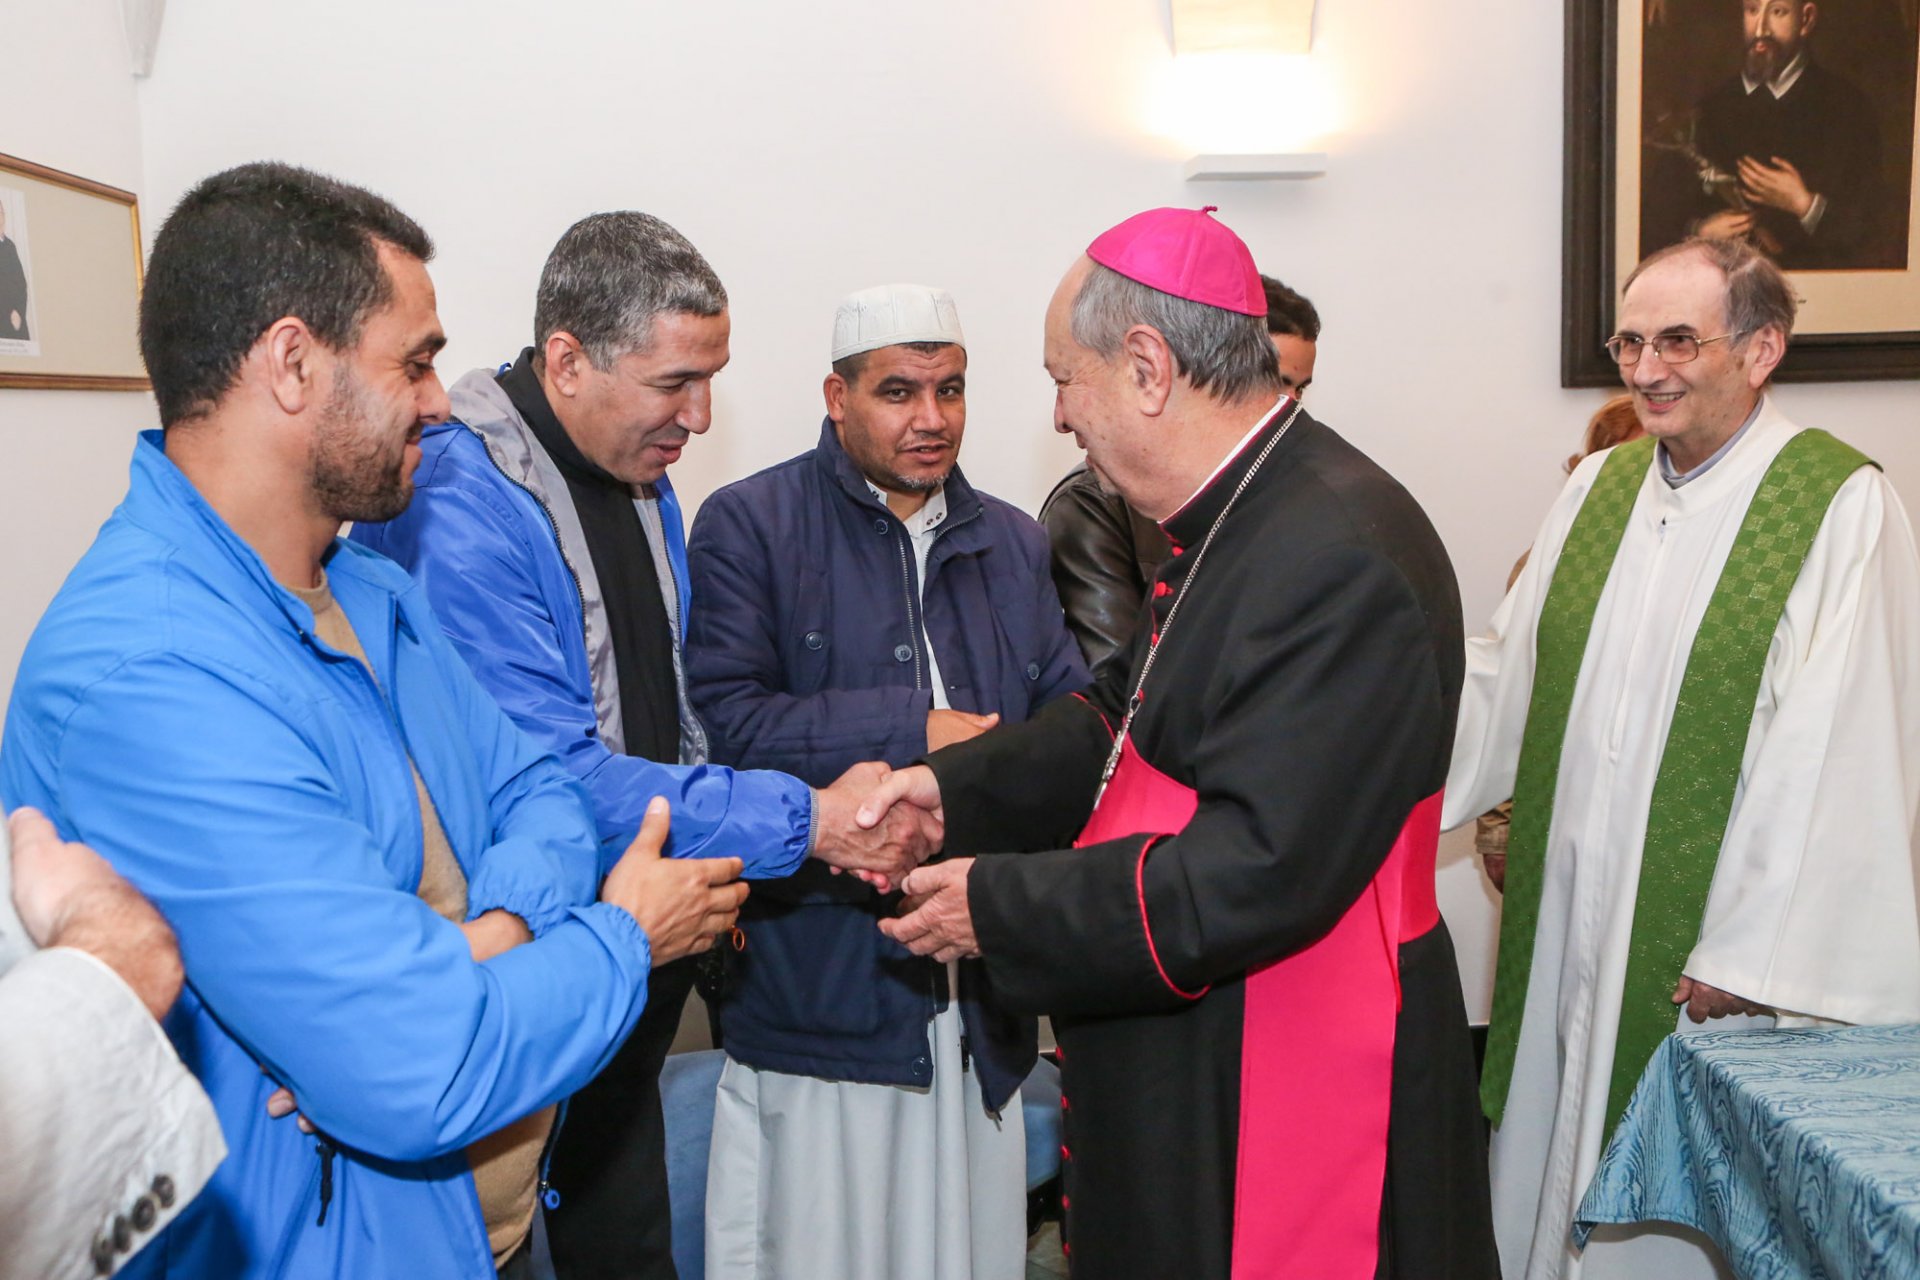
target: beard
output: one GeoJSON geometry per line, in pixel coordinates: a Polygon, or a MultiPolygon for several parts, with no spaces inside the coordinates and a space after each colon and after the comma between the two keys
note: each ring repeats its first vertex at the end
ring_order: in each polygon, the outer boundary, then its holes
{"type": "Polygon", "coordinates": [[[903,494],[930,494],[943,486],[957,463],[958,443],[951,436],[915,436],[911,444],[925,444],[940,441],[950,446],[943,465],[936,474],[923,471],[908,474],[903,472],[898,457],[890,446],[877,444],[867,426],[851,422],[843,429],[842,446],[859,471],[873,484],[884,491],[903,494]]]}
{"type": "Polygon", "coordinates": [[[1748,79],[1761,84],[1770,83],[1785,67],[1791,59],[1791,54],[1770,38],[1763,38],[1749,43],[1745,58],[1745,74],[1748,79]]]}
{"type": "Polygon", "coordinates": [[[943,486],[951,470],[951,466],[936,476],[905,476],[893,473],[889,473],[884,480],[875,480],[882,489],[903,493],[932,493],[943,486]]]}
{"type": "Polygon", "coordinates": [[[412,495],[412,477],[405,467],[405,447],[412,433],[381,435],[381,406],[349,372],[339,368],[335,373],[329,397],[321,412],[309,453],[309,486],[320,508],[341,522],[376,523],[394,519],[406,509],[412,495]]]}

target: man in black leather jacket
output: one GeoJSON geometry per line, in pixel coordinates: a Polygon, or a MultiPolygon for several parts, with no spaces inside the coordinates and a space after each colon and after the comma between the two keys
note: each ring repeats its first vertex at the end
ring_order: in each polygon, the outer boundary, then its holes
{"type": "MultiPolygon", "coordinates": [[[[1052,575],[1071,630],[1091,669],[1125,646],[1157,571],[1171,555],[1168,540],[1158,524],[1131,510],[1123,498],[1104,489],[1096,475],[1082,462],[1066,474],[1044,501],[1039,517],[1051,542],[1052,575]]],[[[1272,277],[1262,275],[1268,305],[1267,328],[1279,357],[1282,382],[1296,399],[1302,398],[1313,378],[1321,320],[1311,301],[1272,277]]]]}

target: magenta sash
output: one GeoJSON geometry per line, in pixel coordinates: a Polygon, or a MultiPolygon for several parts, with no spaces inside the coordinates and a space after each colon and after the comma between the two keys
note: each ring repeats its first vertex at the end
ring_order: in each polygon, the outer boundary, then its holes
{"type": "MultiPolygon", "coordinates": [[[[1441,801],[1439,792],[1415,806],[1377,875],[1328,934],[1303,951],[1249,971],[1245,983],[1232,1280],[1370,1280],[1376,1271],[1391,1096],[1393,1050],[1400,997],[1397,949],[1439,923],[1434,881],[1441,801]]],[[[1112,779],[1075,847],[1137,834],[1174,835],[1186,828],[1197,807],[1197,794],[1148,765],[1127,741],[1112,779]]],[[[1175,986],[1161,965],[1141,892],[1142,925],[1155,965],[1170,989],[1191,1000],[1205,995],[1175,986]]],[[[1137,887],[1153,842],[1147,841],[1136,870],[1137,887]]]]}

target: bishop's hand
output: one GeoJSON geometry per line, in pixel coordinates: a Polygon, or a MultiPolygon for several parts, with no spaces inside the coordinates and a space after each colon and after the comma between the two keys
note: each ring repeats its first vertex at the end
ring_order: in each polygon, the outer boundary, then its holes
{"type": "Polygon", "coordinates": [[[968,895],[968,880],[975,858],[959,858],[919,868],[907,876],[902,886],[906,896],[900,918],[879,921],[881,931],[916,955],[928,956],[940,963],[981,955],[972,920],[968,895]]]}
{"type": "Polygon", "coordinates": [[[941,793],[937,777],[930,768],[923,764],[896,770],[883,770],[872,789],[860,805],[856,820],[861,827],[870,828],[879,824],[895,806],[904,803],[943,817],[941,793]]]}

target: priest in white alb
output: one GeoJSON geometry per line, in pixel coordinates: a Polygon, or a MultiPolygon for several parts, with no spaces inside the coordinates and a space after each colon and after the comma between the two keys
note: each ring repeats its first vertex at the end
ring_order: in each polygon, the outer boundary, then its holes
{"type": "Polygon", "coordinates": [[[1728,1275],[1706,1238],[1678,1226],[1600,1227],[1582,1252],[1570,1241],[1570,1223],[1620,1112],[1658,1040],[1677,1029],[1920,1020],[1920,933],[1913,834],[1920,793],[1920,563],[1905,510],[1877,466],[1830,435],[1790,422],[1770,396],[1770,377],[1786,352],[1796,308],[1791,286],[1774,265],[1744,243],[1693,240],[1652,255],[1628,279],[1610,349],[1648,435],[1584,460],[1547,516],[1524,570],[1483,636],[1471,641],[1443,823],[1452,828],[1510,797],[1515,801],[1483,1099],[1495,1126],[1492,1160],[1496,1236],[1508,1280],[1728,1275]]]}

